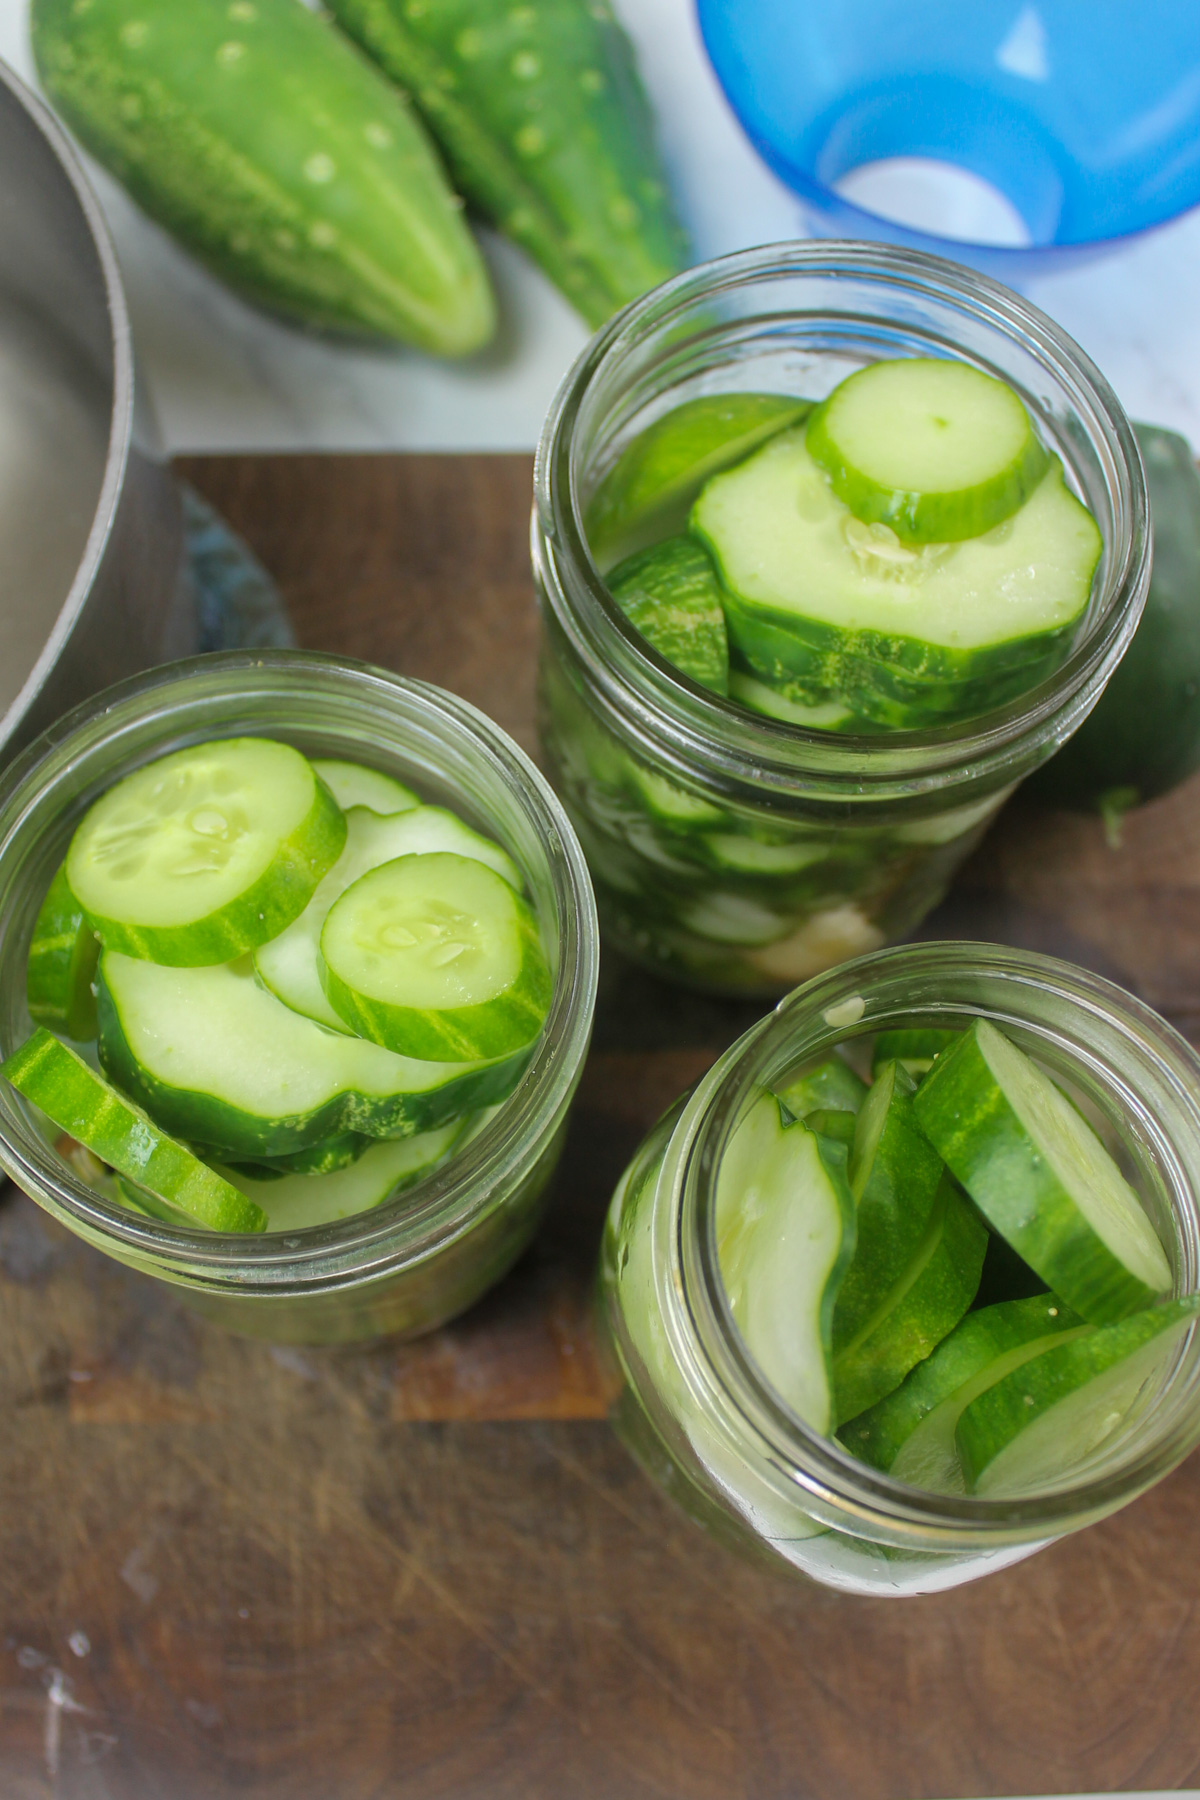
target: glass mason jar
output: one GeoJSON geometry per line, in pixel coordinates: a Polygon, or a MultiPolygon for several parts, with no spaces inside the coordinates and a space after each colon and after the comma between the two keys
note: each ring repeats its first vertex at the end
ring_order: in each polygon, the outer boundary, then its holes
{"type": "Polygon", "coordinates": [[[945,892],[949,878],[1018,781],[1057,750],[1094,705],[1136,626],[1149,577],[1145,483],[1133,433],[1110,387],[1078,347],[1029,302],[961,266],[883,246],[817,241],[756,249],[691,269],[627,308],[593,338],[566,378],[548,416],[538,453],[531,549],[544,620],[539,716],[545,764],[585,847],[608,943],[661,973],[720,992],[775,995],[840,960],[908,933],[945,892]],[[1096,520],[1104,543],[1085,623],[1070,655],[1050,677],[993,713],[935,729],[854,736],[753,713],[698,686],[654,652],[614,603],[590,554],[583,526],[589,499],[622,450],[654,420],[695,396],[752,390],[819,400],[852,371],[879,358],[952,353],[1016,389],[1096,520]]]}
{"type": "Polygon", "coordinates": [[[1168,1472],[1200,1441],[1200,1332],[1194,1328],[1150,1401],[1050,1491],[1013,1499],[954,1496],[914,1489],[871,1467],[805,1426],[758,1372],[734,1324],[718,1269],[713,1222],[715,1181],[724,1147],[761,1088],[881,1029],[948,1027],[985,1015],[1070,1088],[1125,1165],[1168,1251],[1177,1295],[1200,1289],[1200,1057],[1154,1012],[1106,981],[1050,958],[986,945],[931,943],[876,952],[811,980],[741,1038],[650,1133],[617,1187],[606,1226],[600,1265],[600,1325],[615,1387],[613,1423],[650,1476],[728,1543],[774,1566],[851,1593],[888,1596],[931,1592],[977,1578],[1111,1513],[1168,1472]]]}
{"type": "Polygon", "coordinates": [[[254,734],[291,742],[308,754],[363,762],[398,778],[503,843],[523,871],[556,977],[544,1036],[516,1091],[458,1155],[391,1201],[337,1223],[259,1237],[170,1226],[135,1214],[97,1192],[47,1140],[36,1114],[6,1083],[0,1083],[0,1164],[18,1185],[65,1225],[110,1256],[176,1285],[193,1307],[232,1330],[281,1342],[328,1343],[425,1332],[471,1304],[509,1268],[535,1229],[590,1037],[598,964],[595,910],[582,853],[556,799],[524,754],[479,711],[445,691],[352,661],[300,651],[263,651],[208,656],[166,666],[112,688],[61,720],[4,773],[0,793],[0,1057],[7,1057],[31,1030],[25,997],[25,963],[37,909],[80,817],[99,794],[141,763],[205,739],[254,734]]]}

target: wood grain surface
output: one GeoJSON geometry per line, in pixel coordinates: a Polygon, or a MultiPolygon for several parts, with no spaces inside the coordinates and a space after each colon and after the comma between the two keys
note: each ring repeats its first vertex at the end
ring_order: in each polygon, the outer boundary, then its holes
{"type": "MultiPolygon", "coordinates": [[[[351,1354],[280,1350],[227,1338],[195,1319],[167,1290],[95,1255],[10,1190],[0,1219],[0,1800],[516,1800],[773,1800],[796,1796],[880,1800],[1200,1786],[1200,1460],[1109,1522],[966,1590],[902,1603],[856,1600],[771,1579],[720,1550],[667,1506],[609,1434],[587,1327],[588,1285],[607,1194],[644,1129],[753,1016],[753,1010],[677,994],[607,959],[595,1040],[547,1226],[519,1268],[476,1312],[421,1343],[351,1354]]],[[[525,560],[530,464],[522,457],[197,458],[184,471],[245,536],[282,585],[302,643],[366,658],[455,688],[532,748],[533,608],[525,560]]],[[[1000,939],[1070,957],[1121,981],[1200,1036],[1200,783],[1131,817],[1117,852],[1092,821],[1010,807],[923,935],[1000,939]]]]}

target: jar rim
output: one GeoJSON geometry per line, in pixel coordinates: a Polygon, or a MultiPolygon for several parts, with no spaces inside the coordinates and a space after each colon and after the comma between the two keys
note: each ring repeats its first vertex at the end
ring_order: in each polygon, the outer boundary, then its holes
{"type": "Polygon", "coordinates": [[[516,1089],[464,1149],[436,1171],[385,1203],[331,1224],[254,1235],[214,1232],[137,1217],[96,1195],[32,1128],[8,1083],[0,1084],[0,1165],[16,1183],[89,1238],[197,1287],[295,1295],[355,1283],[425,1259],[466,1233],[489,1211],[491,1192],[535,1161],[580,1073],[590,1036],[598,977],[598,929],[590,880],[575,833],[548,784],[521,748],[479,709],[443,688],[352,659],[313,651],[267,648],[196,656],[131,677],[72,710],[34,742],[0,775],[0,914],[6,911],[17,874],[6,867],[14,856],[23,861],[31,813],[90,753],[79,739],[91,726],[99,744],[147,722],[147,715],[179,716],[181,706],[238,694],[248,683],[287,682],[289,695],[335,689],[364,710],[450,730],[503,785],[530,827],[544,856],[554,903],[559,956],[547,1019],[533,1057],[516,1089]]]}
{"type": "MultiPolygon", "coordinates": [[[[537,453],[532,537],[535,574],[561,628],[567,632],[588,673],[594,702],[611,719],[631,715],[682,773],[706,760],[763,788],[805,793],[836,788],[844,797],[882,801],[993,777],[997,786],[1017,772],[1030,740],[1053,735],[1064,711],[1084,711],[1093,703],[1136,629],[1149,583],[1150,544],[1145,476],[1133,429],[1108,381],[1082,349],[1039,308],[985,275],[920,251],[877,244],[821,239],[765,245],[696,265],[628,305],[595,334],[563,379],[546,419],[537,453]],[[627,358],[649,329],[678,332],[690,309],[748,283],[840,276],[885,282],[909,299],[938,302],[985,324],[1036,357],[1068,390],[1106,466],[1118,529],[1090,624],[1054,673],[1002,708],[965,721],[913,731],[866,734],[833,733],[754,713],[701,687],[655,652],[614,602],[591,555],[584,530],[575,431],[593,385],[627,358]]],[[[770,315],[770,323],[804,316],[794,309],[770,315]]]]}
{"type": "MultiPolygon", "coordinates": [[[[1192,1243],[1184,1245],[1186,1270],[1197,1286],[1196,1250],[1200,1242],[1200,1055],[1153,1010],[1113,983],[1055,958],[1002,946],[948,941],[897,946],[868,954],[818,976],[793,991],[722,1058],[711,1091],[699,1105],[679,1157],[671,1204],[670,1254],[686,1337],[703,1365],[704,1379],[777,1468],[819,1504],[901,1533],[917,1529],[949,1548],[1030,1541],[1100,1518],[1168,1473],[1200,1440],[1200,1362],[1191,1370],[1166,1429],[1136,1436],[1132,1455],[1113,1469],[1033,1495],[991,1499],[918,1490],[876,1469],[806,1425],[772,1386],[748,1351],[733,1317],[720,1273],[715,1226],[715,1192],[721,1154],[767,1064],[787,1045],[801,1016],[824,1019],[900,973],[942,978],[953,967],[1002,980],[1007,1006],[1018,1008],[1022,985],[1075,1009],[1082,1026],[1112,1025],[1185,1111],[1194,1135],[1192,1177],[1180,1166],[1174,1176],[1186,1190],[1192,1243]]],[[[869,1001],[862,1017],[830,1028],[869,1031],[899,1024],[899,1014],[882,1012],[870,1023],[869,1001]]],[[[1158,1120],[1163,1146],[1173,1162],[1176,1138],[1158,1120]]],[[[969,1016],[972,1008],[960,1002],[944,1016],[969,1016]]]]}

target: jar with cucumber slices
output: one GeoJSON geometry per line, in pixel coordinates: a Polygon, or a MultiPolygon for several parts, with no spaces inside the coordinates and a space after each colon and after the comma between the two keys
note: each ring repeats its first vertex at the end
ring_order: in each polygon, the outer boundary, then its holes
{"type": "Polygon", "coordinates": [[[25,1191],[86,1240],[129,1265],[178,1285],[195,1308],[238,1332],[291,1342],[337,1342],[428,1330],[471,1303],[506,1270],[530,1238],[558,1153],[589,1038],[597,972],[595,912],[583,856],[557,801],[521,752],[488,720],[451,694],[359,664],[299,651],[211,656],[153,671],[89,701],[40,740],[4,775],[0,800],[0,1164],[25,1191]]]}
{"type": "Polygon", "coordinates": [[[615,1389],[614,1423],[647,1472],[717,1536],[773,1566],[848,1592],[886,1596],[938,1591],[1001,1568],[1129,1503],[1200,1443],[1200,1057],[1157,1015],[1108,982],[1049,958],[990,946],[933,943],[876,952],[809,981],[735,1044],[649,1135],[615,1191],[601,1251],[601,1306],[615,1389]]]}
{"type": "Polygon", "coordinates": [[[1026,301],[966,269],[888,247],[817,242],[749,251],[687,272],[631,306],[595,337],[566,379],[545,426],[537,464],[533,552],[544,622],[539,701],[545,764],[585,847],[608,941],[643,964],[692,985],[738,994],[778,994],[817,971],[908,933],[933,905],[1014,785],[1065,742],[1096,701],[1138,622],[1150,570],[1144,478],[1133,434],[1109,385],[1070,339],[1026,301]]]}

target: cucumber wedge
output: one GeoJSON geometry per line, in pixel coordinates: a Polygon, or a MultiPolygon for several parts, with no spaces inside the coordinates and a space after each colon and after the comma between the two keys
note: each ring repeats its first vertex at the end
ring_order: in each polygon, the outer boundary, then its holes
{"type": "Polygon", "coordinates": [[[848,1154],[854,1140],[856,1117],[852,1112],[831,1108],[817,1108],[805,1115],[804,1121],[810,1130],[823,1138],[828,1138],[846,1146],[848,1154]]]}
{"type": "Polygon", "coordinates": [[[699,685],[724,696],[728,691],[728,646],[719,585],[710,559],[703,547],[691,537],[683,536],[667,540],[620,563],[609,578],[609,588],[621,611],[660,656],[699,685]]]}
{"type": "Polygon", "coordinates": [[[441,355],[463,355],[479,349],[493,333],[494,311],[487,272],[429,140],[402,97],[316,11],[288,0],[35,0],[30,12],[34,54],[41,82],[73,130],[146,211],[216,272],[246,295],[311,327],[409,341],[441,355]]]}
{"type": "Polygon", "coordinates": [[[834,1056],[826,1059],[810,1070],[794,1077],[778,1087],[777,1096],[792,1117],[801,1118],[818,1109],[840,1110],[857,1114],[868,1094],[867,1086],[840,1057],[834,1056]]]}
{"type": "Polygon", "coordinates": [[[255,981],[250,961],[204,969],[171,969],[106,952],[97,972],[101,1059],[106,1071],[168,1128],[193,1142],[222,1147],[225,1160],[279,1158],[352,1130],[373,1137],[406,1137],[438,1127],[463,1111],[502,1100],[514,1089],[529,1059],[528,1052],[484,1064],[434,1063],[399,1057],[379,1046],[334,1034],[289,1009],[255,981]]]}
{"type": "Polygon", "coordinates": [[[852,1338],[835,1351],[833,1367],[837,1422],[852,1418],[888,1394],[960,1322],[977,1290],[987,1242],[987,1230],[960,1194],[951,1177],[944,1173],[923,1236],[896,1280],[852,1338]]]}
{"type": "Polygon", "coordinates": [[[507,881],[479,861],[450,853],[403,856],[363,875],[332,906],[320,932],[321,978],[334,1010],[361,1036],[405,1056],[464,1062],[509,1055],[534,1041],[544,1023],[554,985],[532,909],[507,881]]]}
{"type": "Polygon", "coordinates": [[[913,1103],[922,1129],[993,1226],[1058,1295],[1088,1321],[1103,1325],[1143,1308],[1171,1289],[1171,1271],[1167,1256],[1141,1204],[1097,1136],[1044,1072],[987,1020],[977,1020],[952,1048],[942,1053],[918,1090],[913,1103]]]}
{"type": "Polygon", "coordinates": [[[968,1491],[993,1496],[1038,1492],[1060,1480],[1132,1422],[1149,1402],[1200,1311],[1200,1296],[1188,1295],[1054,1345],[986,1389],[963,1410],[956,1429],[956,1443],[968,1491]]]}
{"type": "Polygon", "coordinates": [[[522,875],[503,848],[472,830],[447,809],[417,805],[397,815],[378,817],[374,810],[354,807],[348,814],[345,846],[314,892],[305,910],[286,929],[255,951],[255,966],[258,976],[273,993],[293,1009],[337,1031],[345,1033],[349,1027],[329,1002],[321,982],[319,948],[321,930],[332,904],[362,875],[401,856],[445,851],[482,861],[520,892],[522,875]]]}
{"type": "Polygon", "coordinates": [[[731,393],[693,398],[670,411],[642,430],[626,447],[601,482],[586,510],[585,529],[592,556],[603,570],[647,543],[657,542],[684,529],[688,509],[708,477],[741,461],[779,431],[802,422],[812,403],[785,396],[751,393],[731,393]]]}
{"type": "Polygon", "coordinates": [[[378,1206],[398,1191],[413,1185],[444,1161],[461,1139],[467,1119],[461,1117],[437,1129],[400,1141],[373,1143],[351,1167],[322,1174],[284,1174],[278,1179],[260,1179],[243,1170],[225,1170],[228,1179],[266,1214],[266,1231],[286,1232],[329,1224],[378,1206]]]}
{"type": "Polygon", "coordinates": [[[1065,1337],[1095,1331],[1051,1293],[971,1311],[888,1396],[847,1424],[840,1433],[843,1444],[864,1461],[915,1487],[942,1493],[965,1493],[965,1483],[955,1443],[955,1429],[965,1407],[988,1387],[1065,1337]]]}
{"type": "Polygon", "coordinates": [[[420,805],[419,797],[410,789],[392,777],[368,766],[337,759],[319,759],[312,762],[313,770],[329,789],[344,814],[356,807],[366,808],[379,815],[390,816],[416,808],[420,805]]]}
{"type": "Polygon", "coordinates": [[[872,1080],[884,1063],[893,1060],[899,1061],[909,1075],[918,1081],[929,1069],[937,1056],[960,1036],[958,1030],[930,1028],[887,1031],[878,1034],[873,1048],[872,1063],[872,1080]]]}
{"type": "Polygon", "coordinates": [[[197,1159],[187,1147],[167,1135],[153,1119],[123,1096],[56,1037],[40,1026],[3,1066],[2,1072],[12,1085],[63,1130],[123,1176],[137,1182],[190,1221],[221,1232],[258,1232],[266,1228],[265,1213],[256,1203],[197,1159]]]}
{"type": "Polygon", "coordinates": [[[1094,520],[1067,488],[1057,459],[1020,510],[989,533],[960,543],[905,546],[886,525],[863,525],[838,498],[807,450],[802,429],[783,432],[743,464],[708,481],[691,512],[691,524],[714,558],[722,584],[732,664],[805,706],[838,702],[875,725],[911,728],[989,709],[1032,686],[1061,662],[1085,611],[1102,542],[1094,520]]]}
{"type": "Polygon", "coordinates": [[[655,146],[653,123],[629,42],[604,0],[537,0],[537,5],[514,5],[507,0],[332,0],[333,16],[414,102],[441,147],[456,182],[472,206],[532,255],[593,328],[619,307],[664,280],[686,262],[686,240],[676,220],[655,146]]]}
{"type": "Polygon", "coordinates": [[[341,853],[347,832],[344,816],[301,752],[274,740],[247,738],[212,741],[167,755],[125,777],[94,803],[76,830],[66,858],[67,879],[88,920],[108,948],[171,966],[201,966],[226,962],[278,934],[302,912],[322,876],[341,853]]]}
{"type": "Polygon", "coordinates": [[[27,963],[27,1001],[31,1017],[37,1023],[78,1042],[94,1040],[97,1029],[93,982],[101,944],[70,889],[64,865],[57,871],[35,922],[27,963]]]}
{"type": "Polygon", "coordinates": [[[805,435],[809,452],[828,476],[833,490],[859,521],[887,525],[904,543],[956,542],[982,535],[1017,511],[1045,475],[1049,458],[1018,395],[1002,382],[954,359],[903,358],[871,364],[843,381],[811,414],[805,435]]]}
{"type": "Polygon", "coordinates": [[[855,1254],[841,1285],[835,1310],[833,1336],[835,1356],[859,1338],[886,1302],[914,1256],[922,1249],[944,1172],[942,1161],[921,1131],[912,1109],[913,1081],[896,1062],[883,1065],[859,1110],[847,1174],[856,1203],[857,1239],[855,1254]]]}
{"type": "Polygon", "coordinates": [[[806,1424],[819,1433],[828,1433],[832,1424],[832,1319],[837,1288],[854,1248],[854,1206],[845,1174],[845,1147],[820,1138],[800,1121],[785,1122],[776,1096],[764,1092],[754,1103],[731,1138],[721,1162],[716,1195],[716,1226],[719,1263],[733,1316],[748,1349],[774,1388],[806,1424]]]}

